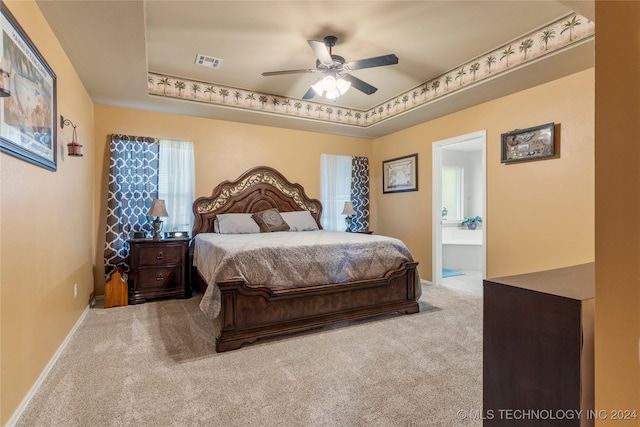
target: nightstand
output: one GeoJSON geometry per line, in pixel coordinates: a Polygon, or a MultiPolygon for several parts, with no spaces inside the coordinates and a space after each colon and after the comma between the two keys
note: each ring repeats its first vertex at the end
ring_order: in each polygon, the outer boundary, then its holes
{"type": "Polygon", "coordinates": [[[130,269],[128,282],[129,288],[129,304],[143,303],[148,299],[167,297],[189,298],[191,294],[191,287],[188,278],[188,249],[190,238],[172,238],[168,239],[131,239],[127,241],[130,247],[129,260],[130,269]]]}

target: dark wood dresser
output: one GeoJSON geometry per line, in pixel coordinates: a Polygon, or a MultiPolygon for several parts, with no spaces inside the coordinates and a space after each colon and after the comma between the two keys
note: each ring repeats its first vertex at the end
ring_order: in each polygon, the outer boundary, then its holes
{"type": "Polygon", "coordinates": [[[132,239],[128,240],[130,248],[129,259],[130,272],[128,281],[129,287],[129,304],[135,304],[144,302],[148,299],[167,297],[174,297],[187,298],[191,296],[191,287],[188,278],[188,252],[189,238],[173,238],[169,239],[132,239]]]}
{"type": "Polygon", "coordinates": [[[595,292],[594,263],[546,271],[484,280],[483,379],[483,426],[592,426],[594,403],[594,343],[593,339],[595,292]]]}

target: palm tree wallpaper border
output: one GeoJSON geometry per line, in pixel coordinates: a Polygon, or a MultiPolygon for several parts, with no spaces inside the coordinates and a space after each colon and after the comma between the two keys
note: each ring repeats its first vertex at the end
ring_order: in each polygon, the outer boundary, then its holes
{"type": "Polygon", "coordinates": [[[148,71],[148,93],[152,95],[257,111],[355,126],[368,127],[402,113],[428,104],[439,98],[454,92],[466,89],[487,79],[492,78],[515,69],[544,57],[589,41],[595,37],[595,23],[578,14],[571,14],[550,24],[533,31],[494,50],[471,60],[410,90],[396,96],[367,110],[360,110],[337,107],[333,104],[322,103],[264,93],[260,93],[213,83],[192,80],[148,71]]]}

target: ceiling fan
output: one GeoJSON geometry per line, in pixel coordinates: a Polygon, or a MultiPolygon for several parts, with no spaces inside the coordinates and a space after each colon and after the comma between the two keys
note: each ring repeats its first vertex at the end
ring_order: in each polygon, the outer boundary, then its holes
{"type": "Polygon", "coordinates": [[[325,36],[324,41],[308,40],[308,43],[317,57],[315,69],[307,69],[276,71],[262,73],[263,76],[268,76],[305,73],[321,73],[326,74],[310,87],[302,99],[310,99],[317,95],[324,96],[330,99],[334,99],[345,92],[351,86],[368,95],[375,93],[377,88],[347,73],[347,71],[398,64],[398,57],[393,54],[347,62],[340,56],[332,54],[332,49],[338,41],[336,36],[325,36]]]}

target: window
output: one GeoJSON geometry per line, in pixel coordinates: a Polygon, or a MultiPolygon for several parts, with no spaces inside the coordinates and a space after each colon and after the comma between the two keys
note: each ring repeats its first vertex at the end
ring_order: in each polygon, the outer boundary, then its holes
{"type": "Polygon", "coordinates": [[[153,233],[152,219],[146,215],[154,198],[164,199],[169,217],[162,218],[164,231],[191,231],[192,215],[192,204],[194,200],[194,163],[192,142],[178,141],[160,141],[155,138],[149,137],[114,134],[111,138],[109,184],[107,206],[107,224],[104,261],[106,277],[117,267],[123,266],[128,273],[127,259],[129,251],[127,240],[140,233],[144,236],[149,236],[153,233]]]}
{"type": "Polygon", "coordinates": [[[358,231],[367,230],[369,226],[369,174],[368,159],[364,157],[357,157],[321,154],[321,200],[323,207],[321,222],[322,227],[327,230],[342,231],[346,229],[345,217],[342,213],[346,201],[352,201],[355,213],[352,219],[351,227],[352,231],[358,231]]]}
{"type": "Polygon", "coordinates": [[[161,140],[160,142],[158,181],[158,199],[164,199],[169,217],[163,219],[163,231],[185,231],[190,233],[193,225],[193,217],[192,206],[195,199],[195,176],[194,165],[193,144],[188,141],[161,140]]]}
{"type": "Polygon", "coordinates": [[[346,227],[345,216],[341,214],[344,207],[345,202],[351,200],[351,172],[352,160],[350,156],[344,156],[321,154],[321,200],[323,208],[323,213],[321,219],[322,227],[327,230],[344,231],[346,227]]]}

